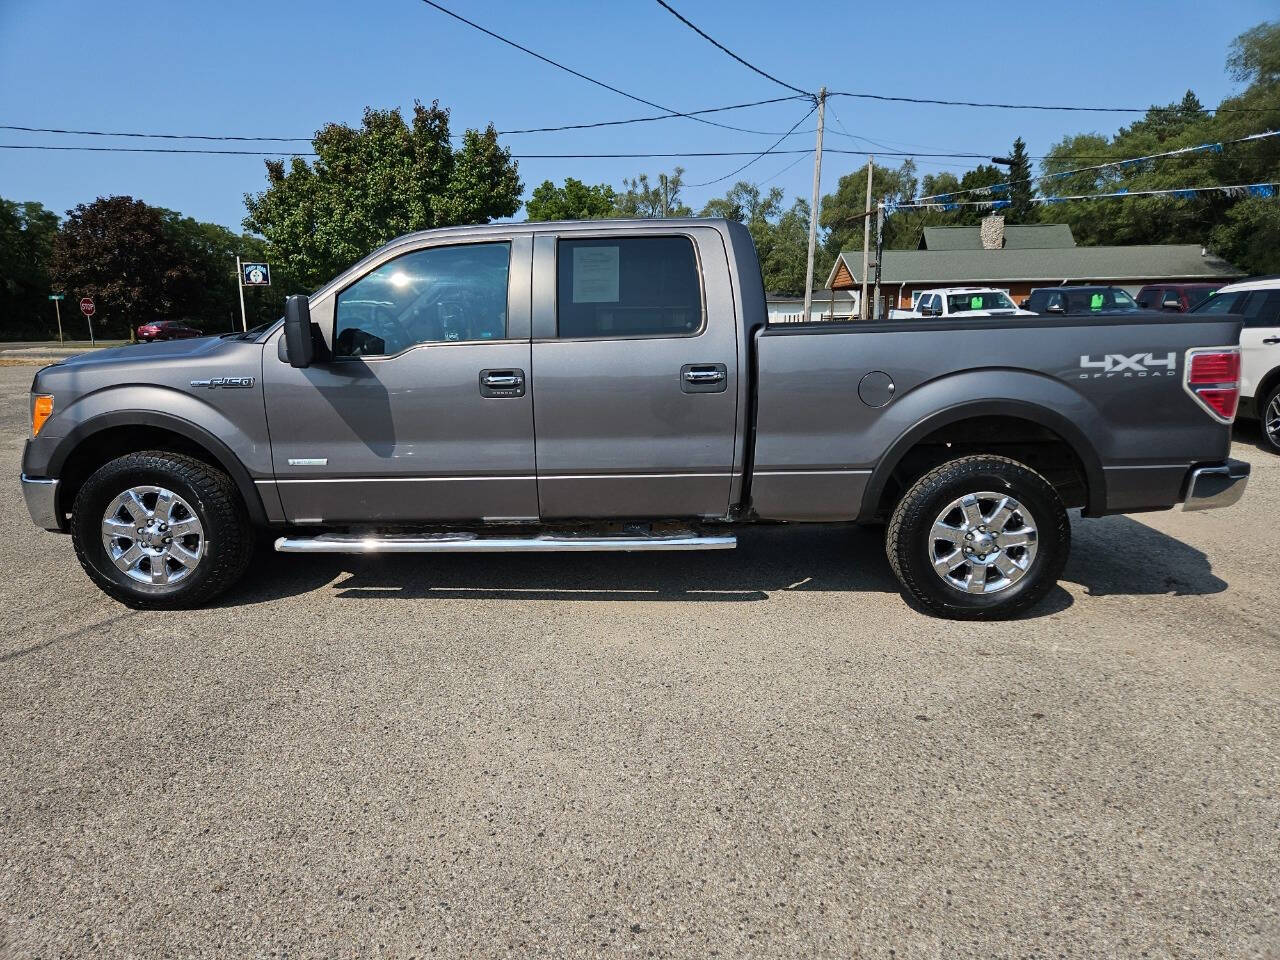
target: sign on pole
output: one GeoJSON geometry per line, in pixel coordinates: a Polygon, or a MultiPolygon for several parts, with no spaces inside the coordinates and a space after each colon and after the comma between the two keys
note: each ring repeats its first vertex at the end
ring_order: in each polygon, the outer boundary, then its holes
{"type": "Polygon", "coordinates": [[[268,263],[259,263],[241,262],[242,282],[244,286],[271,286],[268,263]]]}
{"type": "Polygon", "coordinates": [[[95,341],[92,324],[92,316],[95,311],[95,305],[93,299],[89,297],[83,297],[80,302],[80,307],[82,312],[85,316],[88,323],[91,343],[91,345],[95,345],[95,341]]]}
{"type": "Polygon", "coordinates": [[[63,343],[63,334],[60,317],[60,302],[65,298],[65,294],[60,293],[58,294],[50,294],[49,299],[55,302],[55,310],[57,322],[59,343],[63,343]]]}

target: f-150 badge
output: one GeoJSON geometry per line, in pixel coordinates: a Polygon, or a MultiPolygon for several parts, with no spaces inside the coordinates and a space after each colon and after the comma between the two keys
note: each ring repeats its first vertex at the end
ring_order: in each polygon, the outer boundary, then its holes
{"type": "Polygon", "coordinates": [[[1158,358],[1149,352],[1130,355],[1110,354],[1097,361],[1086,355],[1080,357],[1080,379],[1108,378],[1117,376],[1128,377],[1157,377],[1174,376],[1177,368],[1177,354],[1171,351],[1164,357],[1158,358]]]}
{"type": "Polygon", "coordinates": [[[214,378],[189,381],[192,388],[221,388],[232,389],[253,388],[255,381],[255,377],[218,377],[214,378]]]}

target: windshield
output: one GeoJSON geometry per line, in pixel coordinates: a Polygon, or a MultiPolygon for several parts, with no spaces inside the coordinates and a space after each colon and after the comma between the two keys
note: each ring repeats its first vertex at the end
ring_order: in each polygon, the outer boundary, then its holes
{"type": "Polygon", "coordinates": [[[1189,311],[1199,314],[1221,315],[1240,312],[1244,300],[1247,296],[1248,291],[1236,291],[1225,293],[1215,293],[1189,311]]]}
{"type": "Polygon", "coordinates": [[[1000,309],[1016,309],[1015,305],[1005,293],[998,291],[983,291],[948,295],[948,313],[954,313],[968,311],[1000,309]]]}

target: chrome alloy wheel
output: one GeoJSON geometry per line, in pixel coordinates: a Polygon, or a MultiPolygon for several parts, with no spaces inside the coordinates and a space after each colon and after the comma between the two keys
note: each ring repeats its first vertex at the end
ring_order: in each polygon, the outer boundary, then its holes
{"type": "Polygon", "coordinates": [[[1037,532],[1031,513],[1015,499],[1000,493],[985,491],[965,495],[951,502],[938,515],[929,533],[929,557],[936,574],[953,589],[970,594],[993,594],[1008,589],[1024,576],[1034,560],[1037,549],[1037,532]]]}
{"type": "Polygon", "coordinates": [[[131,579],[142,583],[162,586],[176,583],[190,576],[205,554],[206,540],[202,525],[195,512],[183,498],[163,487],[145,485],[130,488],[115,498],[105,510],[101,527],[103,545],[110,560],[131,579]]]}
{"type": "Polygon", "coordinates": [[[1274,446],[1280,447],[1280,393],[1276,393],[1272,398],[1265,411],[1262,418],[1263,427],[1274,446]]]}

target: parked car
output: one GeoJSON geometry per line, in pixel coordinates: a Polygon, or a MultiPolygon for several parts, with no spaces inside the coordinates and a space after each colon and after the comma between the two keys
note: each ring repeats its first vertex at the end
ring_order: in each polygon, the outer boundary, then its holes
{"type": "Polygon", "coordinates": [[[1234,283],[1220,288],[1187,315],[1188,320],[1233,315],[1242,318],[1243,328],[1240,340],[1242,356],[1240,416],[1259,420],[1264,439],[1273,452],[1280,453],[1280,276],[1234,283]]]}
{"type": "Polygon", "coordinates": [[[1185,312],[1199,305],[1221,287],[1220,283],[1173,283],[1169,284],[1155,284],[1142,287],[1135,299],[1140,308],[1154,310],[1167,310],[1179,312],[1185,312]]]}
{"type": "Polygon", "coordinates": [[[35,377],[22,483],[30,515],[45,529],[68,532],[88,577],[113,598],[140,608],[201,604],[230,586],[246,568],[257,528],[273,530],[282,553],[402,553],[715,550],[734,547],[738,528],[758,521],[886,523],[888,559],[906,594],[934,614],[974,619],[1008,616],[1044,598],[1068,560],[1071,506],[1093,516],[1173,507],[1195,510],[1232,504],[1244,491],[1250,466],[1229,459],[1241,322],[1233,317],[1191,318],[1177,325],[1141,317],[1073,324],[1047,318],[949,317],[894,323],[768,325],[761,272],[747,227],[729,220],[693,219],[489,225],[418,232],[387,244],[308,297],[290,297],[283,322],[242,334],[91,352],[42,369],[35,377]]]}
{"type": "Polygon", "coordinates": [[[136,332],[138,341],[150,341],[184,339],[204,336],[204,332],[181,321],[166,320],[147,323],[138,327],[136,332]]]}
{"type": "Polygon", "coordinates": [[[987,316],[1026,316],[1031,315],[1016,305],[1005,291],[987,287],[952,287],[920,292],[913,307],[909,310],[895,308],[890,311],[889,319],[956,318],[987,316]]]}
{"type": "Polygon", "coordinates": [[[1024,303],[1025,309],[1035,314],[1083,316],[1111,315],[1137,312],[1139,308],[1136,302],[1123,288],[1111,286],[1089,286],[1082,285],[1034,288],[1024,303]]]}

